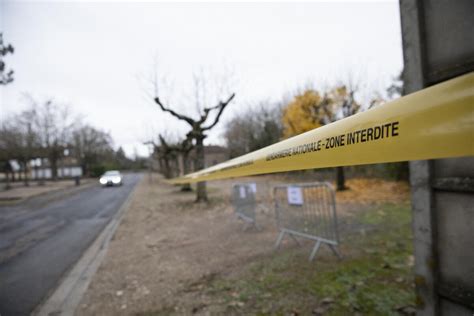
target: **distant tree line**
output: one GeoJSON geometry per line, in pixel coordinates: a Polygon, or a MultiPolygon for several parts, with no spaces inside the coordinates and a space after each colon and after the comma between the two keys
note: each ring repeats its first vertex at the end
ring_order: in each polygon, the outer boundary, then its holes
{"type": "MultiPolygon", "coordinates": [[[[52,99],[41,101],[37,100],[25,93],[25,98],[28,104],[28,108],[20,113],[0,117],[0,172],[4,173],[8,189],[10,181],[15,181],[15,175],[28,186],[31,169],[48,167],[51,171],[51,178],[55,181],[58,177],[58,170],[63,160],[72,157],[82,170],[82,174],[86,176],[98,176],[108,169],[119,169],[142,168],[146,165],[143,159],[132,160],[127,158],[122,148],[114,151],[112,138],[108,132],[96,128],[84,122],[71,112],[70,107],[59,103],[52,99]],[[18,170],[14,170],[11,162],[16,162],[19,166],[18,170]]],[[[4,86],[13,82],[13,70],[7,68],[4,57],[15,52],[12,45],[3,43],[3,34],[0,32],[0,85],[4,86]]]]}
{"type": "MultiPolygon", "coordinates": [[[[387,89],[387,99],[376,93],[365,105],[356,98],[360,84],[350,76],[346,81],[325,89],[318,89],[314,87],[308,87],[299,90],[280,101],[275,102],[267,101],[255,102],[247,105],[246,110],[242,111],[226,122],[223,135],[231,158],[237,157],[270,145],[283,139],[291,137],[353,115],[360,112],[382,104],[388,100],[400,96],[403,92],[402,74],[400,74],[387,89]]],[[[197,144],[203,148],[202,141],[196,142],[199,137],[205,138],[205,132],[211,128],[202,129],[202,126],[212,110],[219,109],[219,113],[210,127],[215,126],[225,107],[233,97],[215,106],[204,109],[200,118],[196,119],[177,113],[163,105],[157,96],[155,100],[162,110],[189,124],[192,129],[183,140],[176,140],[160,135],[159,140],[155,147],[155,155],[165,176],[169,178],[179,175],[174,171],[179,170],[178,157],[184,157],[184,163],[188,165],[189,152],[195,148],[197,144]]],[[[338,190],[346,190],[345,170],[370,176],[376,174],[398,180],[408,180],[408,170],[406,162],[365,166],[328,168],[334,170],[336,186],[338,190]]],[[[197,171],[203,168],[204,164],[194,164],[197,171]]],[[[184,174],[192,171],[186,166],[184,174]]],[[[188,185],[184,187],[190,189],[188,185]]]]}
{"type": "MultiPolygon", "coordinates": [[[[280,102],[259,102],[255,104],[250,104],[247,111],[232,118],[226,125],[224,135],[231,157],[236,157],[270,145],[283,139],[291,137],[350,116],[362,111],[386,102],[380,95],[375,96],[365,105],[355,99],[359,84],[350,78],[344,83],[340,83],[331,88],[318,90],[312,86],[298,91],[280,102]]],[[[408,176],[408,168],[406,163],[398,163],[384,164],[383,173],[388,176],[397,180],[406,180],[408,176]]],[[[372,168],[372,166],[355,168],[349,167],[335,167],[336,185],[338,190],[346,190],[344,169],[356,169],[360,171],[364,168],[372,168]]],[[[403,92],[402,74],[400,74],[387,89],[389,99],[400,96],[403,92]]],[[[381,169],[377,165],[376,169],[379,174],[381,169]]],[[[371,170],[367,174],[374,174],[371,170]]]]}
{"type": "Polygon", "coordinates": [[[11,162],[16,161],[20,167],[18,177],[28,185],[31,169],[44,167],[46,162],[51,171],[51,178],[55,181],[58,177],[58,170],[65,158],[72,158],[81,168],[84,176],[98,176],[107,169],[121,169],[134,167],[134,162],[125,156],[123,149],[114,150],[112,138],[108,132],[96,128],[82,121],[78,116],[73,114],[69,107],[50,99],[43,101],[38,101],[27,95],[28,108],[22,112],[5,117],[0,122],[0,171],[4,173],[6,181],[16,181],[11,162]],[[34,164],[39,160],[43,165],[34,164]]]}
{"type": "Polygon", "coordinates": [[[275,143],[281,140],[283,135],[284,127],[281,120],[283,107],[281,103],[273,103],[265,101],[250,105],[246,111],[233,117],[226,125],[224,135],[229,152],[231,158],[237,157],[275,143]]]}

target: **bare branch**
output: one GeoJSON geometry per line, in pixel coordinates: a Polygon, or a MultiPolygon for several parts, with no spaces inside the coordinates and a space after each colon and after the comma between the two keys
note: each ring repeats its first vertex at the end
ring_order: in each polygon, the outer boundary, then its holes
{"type": "Polygon", "coordinates": [[[213,107],[209,108],[204,108],[204,112],[201,116],[198,122],[197,122],[199,126],[204,123],[207,119],[209,115],[210,111],[214,110],[212,109],[216,109],[220,106],[220,102],[219,104],[213,107]]]}
{"type": "Polygon", "coordinates": [[[182,120],[186,121],[189,125],[193,126],[195,123],[195,121],[187,116],[179,114],[171,109],[165,107],[161,102],[159,98],[160,97],[155,97],[154,100],[159,106],[160,107],[162,111],[167,112],[179,119],[182,120]]]}
{"type": "Polygon", "coordinates": [[[160,143],[163,147],[168,148],[169,146],[162,134],[159,134],[159,137],[160,143]]]}
{"type": "Polygon", "coordinates": [[[215,106],[207,108],[204,108],[204,114],[201,114],[201,118],[200,119],[198,122],[199,125],[203,124],[207,119],[209,115],[209,113],[213,110],[217,109],[222,106],[222,102],[218,102],[220,103],[215,106]]]}
{"type": "Polygon", "coordinates": [[[203,127],[202,130],[205,131],[213,128],[218,122],[225,108],[232,100],[235,96],[235,93],[234,93],[224,102],[220,101],[219,105],[209,109],[209,112],[211,109],[215,109],[219,108],[219,111],[213,123],[210,125],[206,127],[203,127]]]}
{"type": "Polygon", "coordinates": [[[199,73],[195,72],[193,72],[194,93],[194,97],[196,109],[196,114],[200,114],[202,110],[202,105],[206,103],[207,101],[205,82],[205,77],[204,72],[201,67],[201,69],[199,69],[199,73]]]}

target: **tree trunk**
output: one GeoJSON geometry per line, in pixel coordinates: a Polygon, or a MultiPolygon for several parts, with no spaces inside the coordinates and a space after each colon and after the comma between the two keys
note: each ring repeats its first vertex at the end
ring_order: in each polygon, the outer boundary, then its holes
{"type": "Polygon", "coordinates": [[[53,153],[50,157],[50,163],[52,180],[55,181],[57,180],[58,176],[58,158],[56,154],[57,153],[53,153]]]}
{"type": "Polygon", "coordinates": [[[163,159],[164,163],[164,171],[163,173],[166,179],[170,179],[171,177],[171,169],[168,157],[165,156],[163,159]]]}
{"type": "Polygon", "coordinates": [[[177,175],[175,174],[179,174],[179,165],[177,159],[177,157],[173,154],[171,152],[170,157],[171,157],[170,162],[170,178],[173,178],[177,175]]]}
{"type": "Polygon", "coordinates": [[[44,159],[42,158],[39,160],[41,161],[40,166],[41,164],[41,172],[38,171],[38,168],[36,176],[38,180],[38,184],[39,186],[43,186],[45,183],[45,174],[44,159]]]}
{"type": "Polygon", "coordinates": [[[27,169],[28,163],[26,162],[23,163],[24,169],[24,184],[25,186],[29,186],[28,171],[28,167],[27,169]]]}
{"type": "Polygon", "coordinates": [[[345,181],[344,168],[342,167],[337,167],[336,170],[337,191],[342,191],[347,189],[347,187],[345,185],[345,181]]]}
{"type": "Polygon", "coordinates": [[[400,181],[408,181],[409,179],[409,171],[408,162],[398,162],[400,163],[396,163],[396,169],[395,180],[400,181]]]}
{"type": "Polygon", "coordinates": [[[10,173],[9,171],[5,171],[5,182],[6,180],[5,186],[5,190],[9,190],[11,188],[10,181],[10,173]]]}
{"type": "MultiPolygon", "coordinates": [[[[189,154],[188,152],[184,152],[182,153],[183,165],[183,171],[184,175],[188,174],[190,170],[189,165],[189,154]]],[[[182,185],[181,190],[181,191],[185,192],[192,191],[192,189],[190,183],[186,183],[182,185]]]]}
{"type": "Polygon", "coordinates": [[[171,177],[171,169],[168,154],[163,154],[159,159],[160,167],[160,171],[166,179],[172,178],[171,177]]]}
{"type": "Polygon", "coordinates": [[[39,185],[41,180],[40,179],[38,167],[35,163],[34,170],[34,180],[38,182],[38,186],[39,185]]]}
{"type": "MultiPolygon", "coordinates": [[[[204,137],[200,136],[196,138],[196,145],[195,147],[196,151],[196,155],[195,164],[196,170],[200,170],[204,168],[204,158],[205,160],[204,147],[203,143],[204,137]]],[[[198,182],[197,184],[196,197],[196,202],[208,202],[207,192],[206,187],[206,182],[198,182]]]]}
{"type": "Polygon", "coordinates": [[[162,157],[158,157],[159,167],[159,172],[163,174],[164,174],[164,168],[165,170],[163,158],[162,157]]]}
{"type": "Polygon", "coordinates": [[[87,165],[84,161],[81,165],[82,173],[84,177],[85,177],[89,176],[88,172],[89,172],[87,165]]]}

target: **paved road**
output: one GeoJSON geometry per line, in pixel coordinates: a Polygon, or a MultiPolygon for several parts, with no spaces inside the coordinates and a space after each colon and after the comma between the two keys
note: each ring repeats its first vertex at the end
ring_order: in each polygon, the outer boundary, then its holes
{"type": "Polygon", "coordinates": [[[102,188],[98,185],[83,190],[69,196],[64,196],[58,200],[46,202],[44,197],[30,201],[25,205],[13,207],[0,207],[0,316],[21,315],[29,315],[33,310],[58,284],[61,278],[81,256],[81,255],[94,240],[128,197],[141,175],[137,174],[127,174],[124,178],[124,185],[120,187],[102,188]]]}

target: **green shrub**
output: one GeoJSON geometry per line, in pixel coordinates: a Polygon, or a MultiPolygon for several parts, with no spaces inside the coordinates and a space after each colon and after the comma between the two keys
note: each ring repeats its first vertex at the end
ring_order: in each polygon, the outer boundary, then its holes
{"type": "Polygon", "coordinates": [[[103,165],[95,165],[91,167],[90,175],[93,177],[99,177],[103,174],[105,173],[106,169],[107,168],[103,165]]]}

